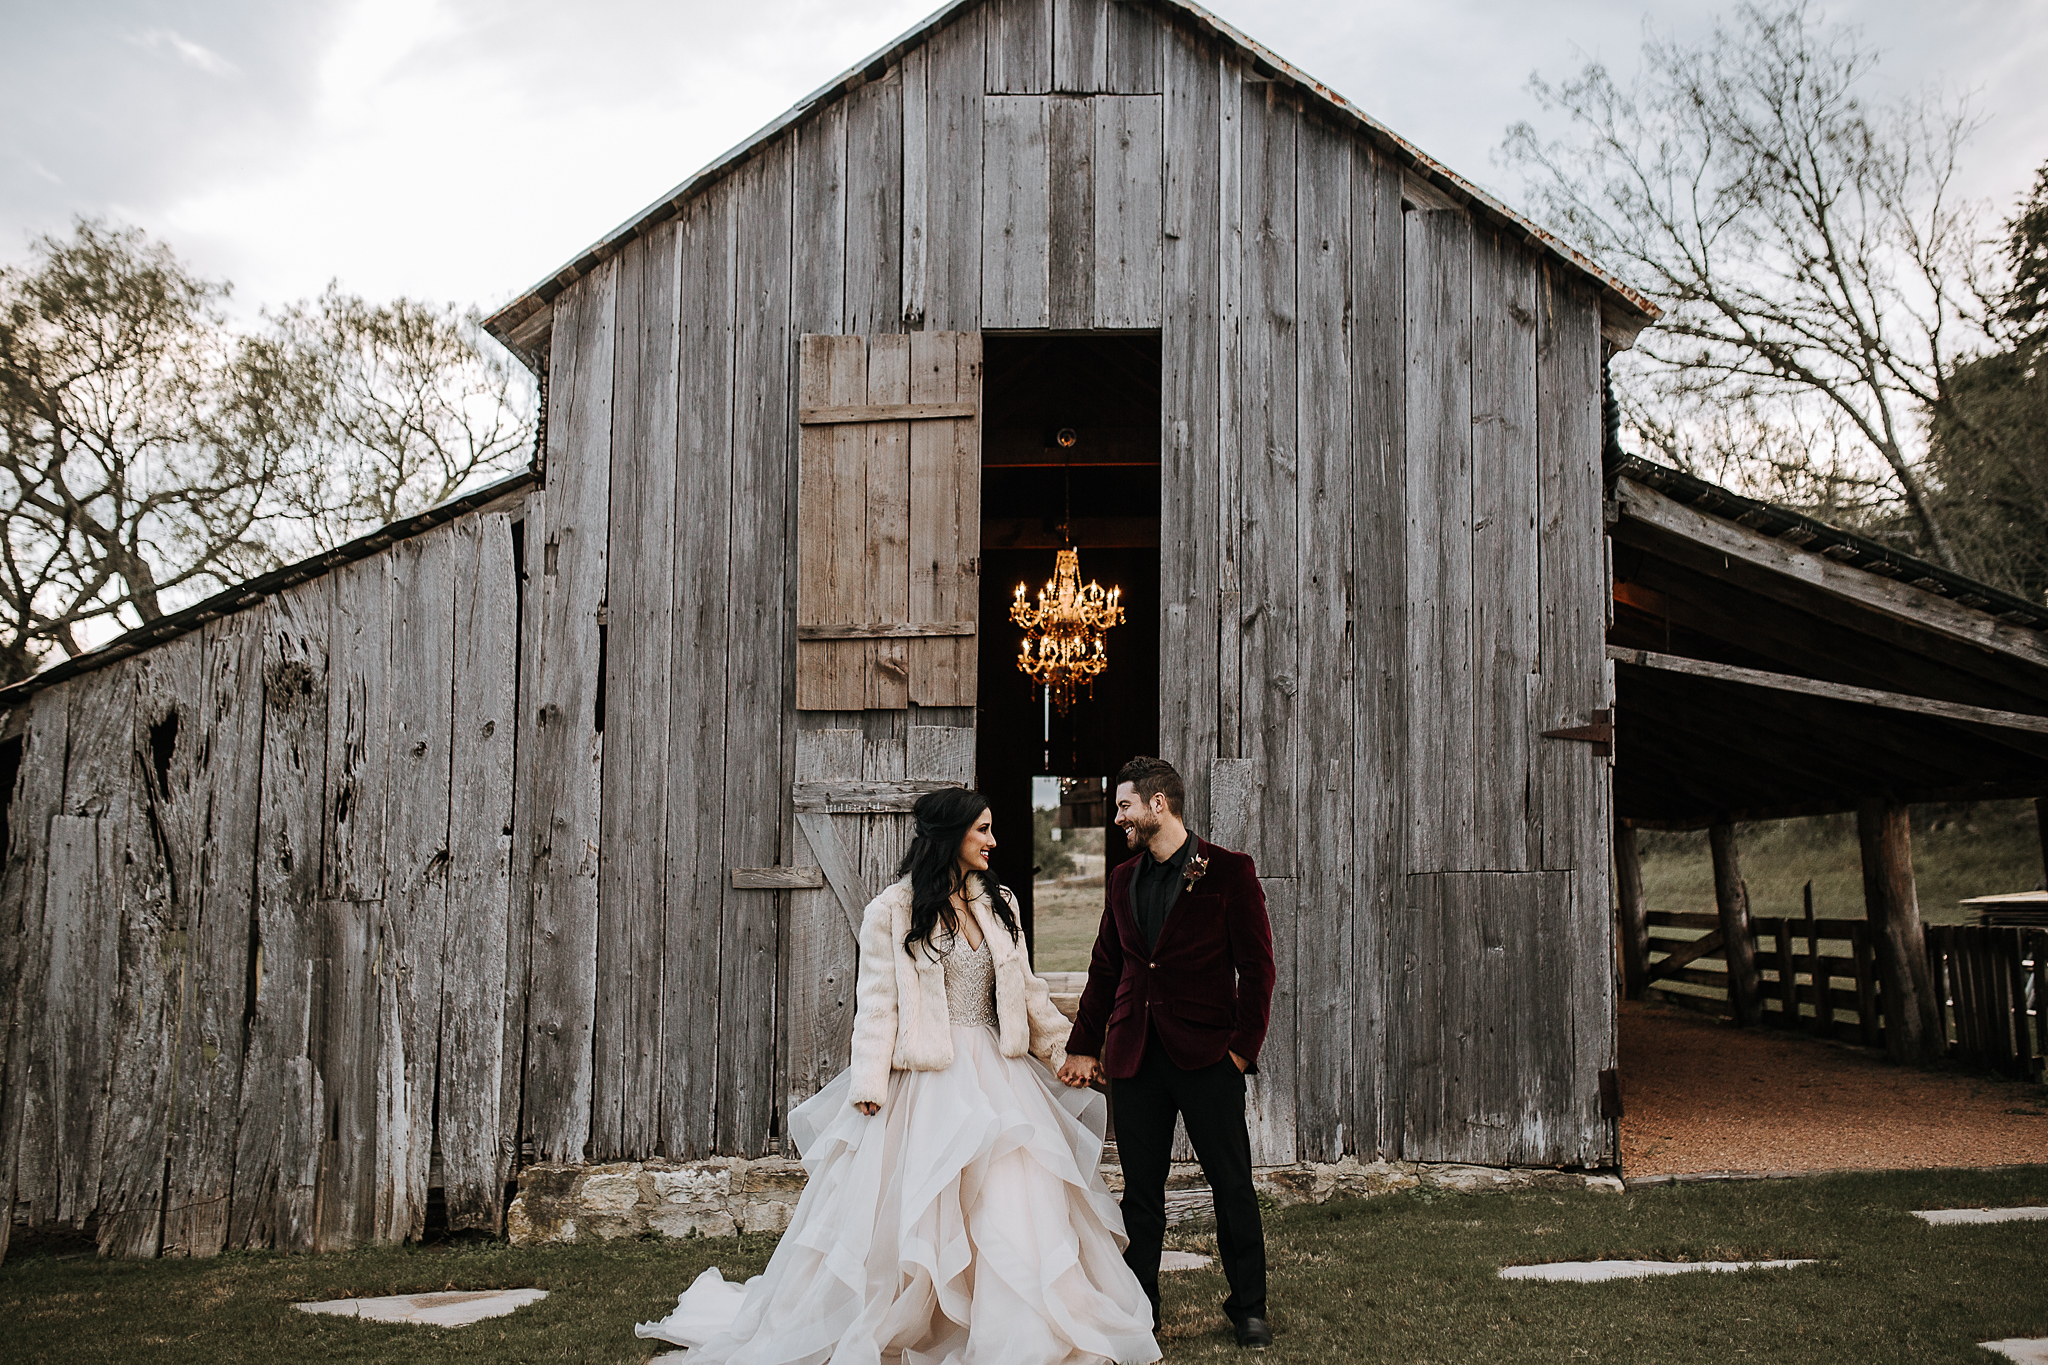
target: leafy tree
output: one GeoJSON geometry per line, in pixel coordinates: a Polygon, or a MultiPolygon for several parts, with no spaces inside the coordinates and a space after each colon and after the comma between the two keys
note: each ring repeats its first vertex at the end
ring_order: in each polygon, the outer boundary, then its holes
{"type": "Polygon", "coordinates": [[[2031,191],[2008,222],[2002,248],[2008,283],[1993,301],[1992,314],[2005,345],[1958,367],[1950,380],[1950,405],[1928,410],[1929,461],[1942,518],[1951,526],[1964,569],[1977,577],[2037,601],[2048,600],[2048,364],[2048,195],[2048,164],[2039,169],[2031,191]]]}
{"type": "Polygon", "coordinates": [[[1880,524],[1888,511],[1902,509],[1914,546],[1953,566],[1959,557],[1921,450],[1920,414],[1955,415],[1954,375],[1984,335],[1976,281],[1984,262],[1972,212],[1950,188],[1959,152],[1975,126],[1967,107],[1921,96],[1874,103],[1868,81],[1879,57],[1851,28],[1824,28],[1804,0],[1774,8],[1746,5],[1696,47],[1651,35],[1638,77],[1626,87],[1596,62],[1565,83],[1532,82],[1543,107],[1570,120],[1570,136],[1546,141],[1526,122],[1510,130],[1504,155],[1528,177],[1539,213],[1659,304],[1667,314],[1617,365],[1617,385],[1639,434],[1667,459],[1752,475],[1774,493],[1848,495],[1843,509],[1880,524]],[[1776,462],[1753,460],[1757,446],[1777,452],[1776,462]]]}
{"type": "Polygon", "coordinates": [[[81,221],[71,240],[37,239],[28,268],[0,268],[0,507],[7,517],[0,562],[0,679],[13,681],[32,673],[52,646],[77,654],[80,629],[119,615],[146,622],[164,614],[166,597],[217,588],[266,566],[272,557],[259,526],[291,451],[291,433],[276,420],[277,376],[254,364],[224,327],[220,308],[229,286],[193,275],[163,246],[150,244],[139,231],[81,221]]]}
{"type": "Polygon", "coordinates": [[[137,229],[81,220],[69,239],[38,238],[22,267],[0,268],[0,512],[0,683],[27,677],[57,649],[67,654],[281,563],[337,544],[521,466],[531,446],[534,404],[527,380],[486,343],[474,317],[404,299],[376,306],[331,287],[318,300],[280,310],[247,335],[230,328],[224,313],[228,284],[200,277],[137,229]]]}
{"type": "Polygon", "coordinates": [[[514,471],[528,460],[533,438],[533,391],[527,376],[487,339],[476,316],[403,298],[376,306],[331,286],[320,298],[272,314],[273,331],[259,342],[268,361],[295,395],[301,459],[286,494],[315,547],[334,544],[434,505],[485,479],[514,471]]]}

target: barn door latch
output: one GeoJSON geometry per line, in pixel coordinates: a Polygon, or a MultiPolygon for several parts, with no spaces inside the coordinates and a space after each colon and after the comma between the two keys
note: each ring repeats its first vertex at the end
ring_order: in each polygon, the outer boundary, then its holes
{"type": "Polygon", "coordinates": [[[1591,711],[1589,724],[1543,731],[1541,737],[1589,743],[1593,745],[1596,756],[1611,757],[1614,737],[1613,712],[1607,708],[1591,711]]]}

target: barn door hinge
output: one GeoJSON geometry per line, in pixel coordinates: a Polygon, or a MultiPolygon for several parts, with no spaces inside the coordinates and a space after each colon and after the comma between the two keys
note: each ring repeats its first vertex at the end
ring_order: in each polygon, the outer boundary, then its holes
{"type": "Polygon", "coordinates": [[[1617,1069],[1609,1068],[1598,1071],[1598,1087],[1601,1118],[1606,1119],[1617,1119],[1625,1116],[1621,1088],[1617,1069]]]}
{"type": "Polygon", "coordinates": [[[1590,712],[1590,724],[1542,731],[1542,737],[1588,743],[1593,745],[1596,756],[1606,757],[1611,755],[1614,736],[1613,713],[1610,709],[1598,709],[1590,712]]]}

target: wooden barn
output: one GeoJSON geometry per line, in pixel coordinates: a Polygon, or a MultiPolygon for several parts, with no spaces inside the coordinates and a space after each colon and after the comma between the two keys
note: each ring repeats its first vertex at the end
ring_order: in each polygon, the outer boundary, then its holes
{"type": "Polygon", "coordinates": [[[489,320],[545,382],[544,433],[533,473],[225,595],[0,695],[12,788],[1,899],[9,1019],[0,1168],[20,1222],[90,1224],[117,1254],[340,1245],[418,1234],[434,1190],[453,1226],[496,1227],[507,1177],[525,1162],[754,1155],[778,1148],[781,1117],[846,1061],[860,907],[894,873],[914,796],[935,784],[977,782],[997,807],[1000,874],[1029,893],[1031,778],[1103,775],[1133,753],[1162,753],[1187,774],[1193,828],[1257,858],[1274,924],[1281,976],[1255,1094],[1257,1159],[1609,1166],[1615,1141],[1600,1095],[1614,1052],[1602,431],[1602,358],[1652,318],[1648,304],[1277,57],[1179,0],[975,0],[951,5],[652,206],[489,320]],[[1010,593],[1048,577],[1061,544],[1125,594],[1108,670],[1068,717],[1052,716],[1017,667],[1010,593]]]}

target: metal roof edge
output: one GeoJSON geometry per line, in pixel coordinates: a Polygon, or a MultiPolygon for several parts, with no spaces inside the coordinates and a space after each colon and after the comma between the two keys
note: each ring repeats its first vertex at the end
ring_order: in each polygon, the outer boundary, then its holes
{"type": "MultiPolygon", "coordinates": [[[[882,75],[886,66],[981,0],[953,0],[888,44],[840,74],[631,217],[557,270],[484,319],[484,328],[532,370],[539,370],[539,350],[513,340],[519,327],[550,306],[556,296],[636,239],[645,229],[671,219],[692,195],[749,159],[754,152],[819,107],[882,75]]],[[[1607,329],[1621,345],[1663,314],[1654,303],[1593,262],[1591,258],[1467,181],[1315,79],[1190,0],[1146,0],[1181,15],[1248,58],[1256,73],[1300,88],[1355,123],[1375,141],[1405,160],[1412,169],[1521,234],[1529,243],[1592,279],[1602,292],[1603,302],[1617,305],[1628,315],[1607,329]]]]}
{"type": "Polygon", "coordinates": [[[1630,478],[1708,515],[1733,522],[1855,568],[1909,585],[2010,624],[2048,632],[2048,605],[2039,604],[1893,548],[1875,540],[1774,504],[1742,495],[1684,471],[1639,456],[1626,454],[1606,464],[1606,479],[1610,487],[1617,478],[1630,478]]]}
{"type": "Polygon", "coordinates": [[[423,533],[540,482],[538,472],[528,469],[451,499],[338,546],[225,589],[190,606],[129,631],[96,648],[66,660],[0,690],[0,712],[17,706],[35,693],[200,628],[209,621],[254,607],[268,597],[423,533]]]}

